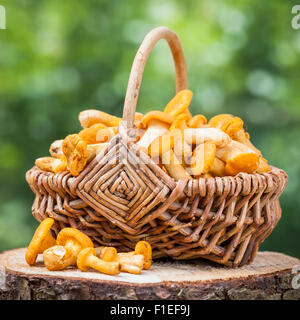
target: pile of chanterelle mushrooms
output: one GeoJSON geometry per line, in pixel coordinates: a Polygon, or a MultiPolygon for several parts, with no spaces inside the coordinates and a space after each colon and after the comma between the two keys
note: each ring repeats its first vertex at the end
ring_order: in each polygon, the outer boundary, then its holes
{"type": "Polygon", "coordinates": [[[134,251],[123,253],[118,253],[115,247],[94,247],[92,240],[86,235],[80,231],[74,228],[64,228],[58,234],[56,240],[51,235],[50,230],[54,222],[53,218],[46,218],[41,222],[34,235],[27,249],[25,256],[26,262],[31,266],[35,264],[38,254],[43,254],[43,260],[47,269],[51,271],[57,271],[65,269],[70,266],[76,266],[82,271],[86,271],[91,268],[105,274],[114,275],[124,272],[135,274],[141,274],[142,269],[149,270],[152,264],[152,249],[150,244],[146,241],[138,241],[134,251]]]}
{"type": "MultiPolygon", "coordinates": [[[[192,116],[189,110],[189,106],[193,95],[190,90],[182,90],[169,102],[163,111],[151,111],[145,114],[136,113],[134,122],[137,129],[137,146],[146,153],[165,171],[176,180],[184,178],[195,179],[206,177],[234,176],[240,172],[253,173],[262,173],[270,170],[267,160],[263,158],[261,152],[251,143],[249,134],[245,130],[243,120],[230,114],[220,114],[211,118],[208,122],[204,115],[200,114],[192,116]]],[[[55,173],[66,170],[76,177],[84,168],[107,144],[112,137],[118,133],[118,125],[121,119],[98,110],[85,110],[79,114],[79,120],[83,128],[79,133],[69,135],[63,140],[58,140],[52,143],[50,149],[51,157],[38,158],[35,163],[41,169],[55,173]]]]}

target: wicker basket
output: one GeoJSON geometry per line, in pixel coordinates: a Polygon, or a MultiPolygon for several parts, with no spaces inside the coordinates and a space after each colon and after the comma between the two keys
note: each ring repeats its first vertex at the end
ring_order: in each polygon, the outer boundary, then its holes
{"type": "Polygon", "coordinates": [[[162,26],[151,31],[145,38],[140,47],[134,60],[129,80],[124,107],[123,120],[119,126],[119,132],[104,150],[96,156],[76,178],[66,171],[56,174],[43,171],[35,166],[27,172],[26,179],[36,196],[32,209],[33,216],[39,221],[49,217],[55,219],[53,230],[56,235],[64,227],[78,228],[93,239],[95,245],[115,246],[120,251],[133,250],[136,242],[140,240],[148,240],[153,247],[153,259],[167,256],[176,259],[192,259],[201,257],[222,264],[235,267],[250,263],[254,258],[260,245],[273,230],[281,216],[279,197],[287,184],[287,173],[274,167],[270,172],[262,174],[251,174],[241,173],[234,177],[222,177],[175,181],[144,153],[139,151],[135,142],[135,130],[133,122],[142,76],[146,61],[154,45],[161,39],[166,39],[173,54],[176,73],[176,91],[188,88],[184,56],[180,43],[175,33],[162,26]]]}

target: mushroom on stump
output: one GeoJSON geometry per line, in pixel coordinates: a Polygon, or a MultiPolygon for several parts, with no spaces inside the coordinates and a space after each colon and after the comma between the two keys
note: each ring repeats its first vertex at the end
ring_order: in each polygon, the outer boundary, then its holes
{"type": "Polygon", "coordinates": [[[86,235],[80,231],[74,228],[63,228],[59,233],[56,241],[56,245],[44,251],[43,256],[44,262],[47,269],[52,270],[61,270],[69,266],[76,265],[77,256],[81,250],[85,248],[94,246],[92,240],[86,235]]]}
{"type": "Polygon", "coordinates": [[[117,252],[116,248],[112,247],[108,247],[103,246],[95,248],[96,256],[105,261],[109,261],[108,262],[112,261],[116,258],[117,254],[117,252]]]}
{"type": "Polygon", "coordinates": [[[26,261],[29,265],[33,265],[35,262],[37,258],[38,254],[42,253],[47,249],[52,246],[55,245],[56,241],[55,240],[52,236],[50,232],[51,227],[54,223],[54,219],[50,218],[45,218],[40,224],[36,230],[32,239],[27,249],[25,256],[26,261]]]}
{"type": "Polygon", "coordinates": [[[94,248],[93,247],[89,247],[80,251],[80,252],[77,257],[77,264],[78,268],[82,271],[86,271],[90,268],[92,268],[102,273],[104,273],[110,275],[115,275],[120,273],[120,265],[118,262],[114,261],[109,262],[101,259],[96,256],[96,252],[94,248]]]}
{"type": "Polygon", "coordinates": [[[135,255],[140,255],[140,254],[144,256],[144,269],[146,270],[150,269],[150,268],[152,264],[152,249],[150,243],[146,241],[140,241],[136,244],[135,248],[135,252],[134,250],[135,255]]]}

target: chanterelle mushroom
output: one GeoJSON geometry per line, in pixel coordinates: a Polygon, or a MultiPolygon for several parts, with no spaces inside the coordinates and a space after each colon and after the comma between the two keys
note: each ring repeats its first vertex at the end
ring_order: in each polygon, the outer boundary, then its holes
{"type": "Polygon", "coordinates": [[[43,252],[44,263],[49,270],[60,270],[72,265],[75,265],[76,263],[77,256],[82,249],[89,247],[94,247],[93,243],[89,237],[80,231],[74,228],[64,228],[58,233],[56,243],[57,245],[50,248],[43,252]]]}
{"type": "Polygon", "coordinates": [[[255,171],[258,167],[259,163],[259,155],[251,149],[243,144],[233,140],[223,148],[217,149],[216,153],[217,157],[226,163],[225,170],[226,175],[235,175],[241,172],[251,173],[255,171]]]}
{"type": "Polygon", "coordinates": [[[210,119],[209,124],[214,127],[218,128],[227,133],[232,139],[244,144],[257,153],[261,156],[261,152],[251,143],[249,134],[244,130],[243,125],[244,125],[243,120],[238,117],[234,116],[230,114],[220,114],[210,119]]]}
{"type": "Polygon", "coordinates": [[[214,162],[216,154],[216,145],[212,142],[206,142],[202,144],[200,144],[194,149],[190,168],[191,172],[194,176],[199,175],[206,173],[208,173],[214,162]]]}
{"type": "Polygon", "coordinates": [[[102,246],[101,247],[97,247],[95,248],[96,256],[105,261],[109,261],[108,262],[112,261],[116,258],[117,254],[117,252],[116,248],[112,247],[108,247],[102,246]]]}
{"type": "Polygon", "coordinates": [[[67,160],[69,169],[71,174],[74,176],[78,176],[79,174],[84,168],[86,164],[88,159],[89,154],[88,156],[87,146],[86,142],[80,138],[78,134],[71,134],[73,135],[68,135],[63,141],[62,146],[62,150],[67,160]]]}
{"type": "MultiPolygon", "coordinates": [[[[87,162],[88,163],[100,152],[106,147],[108,143],[105,142],[101,143],[87,144],[86,148],[87,150],[88,155],[87,162]]],[[[60,159],[60,161],[57,165],[62,163],[60,162],[64,161],[63,157],[65,157],[62,150],[62,144],[64,140],[57,140],[52,143],[52,144],[50,148],[51,157],[60,159]]],[[[67,166],[66,157],[65,160],[64,168],[65,170],[67,166]]],[[[64,167],[59,167],[62,168],[64,167]]],[[[59,170],[62,171],[64,170],[59,170]]]]}
{"type": "Polygon", "coordinates": [[[174,137],[174,152],[177,158],[178,159],[183,162],[188,162],[192,154],[192,146],[185,141],[184,138],[184,133],[187,128],[188,128],[187,123],[189,116],[185,113],[177,116],[172,124],[169,129],[170,135],[174,137]]]}
{"type": "Polygon", "coordinates": [[[174,98],[172,98],[165,108],[163,112],[170,114],[175,117],[176,117],[181,114],[187,114],[189,119],[192,118],[192,117],[188,109],[192,99],[193,94],[191,90],[186,89],[180,91],[176,94],[174,98]]]}
{"type": "Polygon", "coordinates": [[[55,173],[55,174],[59,172],[64,171],[67,169],[67,161],[65,157],[63,156],[59,159],[51,157],[43,157],[36,159],[35,164],[38,167],[42,170],[55,173]]]}
{"type": "Polygon", "coordinates": [[[77,264],[78,268],[82,271],[86,271],[90,268],[92,268],[102,273],[108,274],[111,275],[115,275],[120,273],[120,265],[118,262],[114,261],[111,262],[105,261],[97,257],[95,249],[93,247],[89,247],[82,250],[81,250],[77,257],[77,264]]]}
{"type": "Polygon", "coordinates": [[[168,133],[168,129],[170,125],[174,120],[173,116],[160,111],[150,111],[149,113],[145,114],[141,121],[140,122],[140,128],[145,129],[146,129],[145,133],[144,134],[138,142],[137,145],[143,149],[144,150],[148,150],[149,145],[154,141],[157,137],[162,136],[168,133]]]}
{"type": "Polygon", "coordinates": [[[116,117],[107,113],[103,112],[99,110],[89,109],[91,110],[87,110],[80,112],[79,116],[79,120],[83,128],[87,128],[97,123],[103,124],[107,126],[108,127],[114,127],[118,126],[120,121],[121,121],[121,118],[116,117]]]}
{"type": "Polygon", "coordinates": [[[231,140],[229,136],[224,132],[221,130],[217,128],[207,128],[201,127],[203,128],[189,128],[184,130],[184,138],[187,143],[192,144],[197,144],[195,145],[209,141],[215,143],[217,147],[223,147],[227,145],[231,140]]]}
{"type": "Polygon", "coordinates": [[[140,241],[136,244],[135,249],[135,255],[140,255],[141,253],[144,257],[144,269],[146,270],[150,269],[150,268],[152,264],[152,249],[150,243],[146,241],[140,241]]]}
{"type": "Polygon", "coordinates": [[[29,265],[33,265],[35,262],[38,255],[39,254],[44,252],[44,250],[49,249],[47,248],[54,246],[56,242],[54,238],[52,236],[50,232],[52,226],[54,222],[55,221],[51,218],[45,218],[40,224],[36,230],[32,239],[27,249],[25,256],[26,261],[29,265]]]}
{"type": "Polygon", "coordinates": [[[140,274],[144,265],[144,259],[145,261],[144,255],[140,254],[136,255],[134,253],[130,252],[128,253],[118,253],[114,261],[116,261],[120,263],[120,267],[122,272],[126,272],[136,274],[140,274]]]}

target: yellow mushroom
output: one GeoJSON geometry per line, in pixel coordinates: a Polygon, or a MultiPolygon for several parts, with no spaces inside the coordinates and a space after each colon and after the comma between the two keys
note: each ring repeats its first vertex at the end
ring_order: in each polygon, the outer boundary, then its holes
{"type": "Polygon", "coordinates": [[[192,149],[191,145],[187,143],[184,139],[184,131],[188,128],[187,123],[187,122],[189,118],[187,114],[185,113],[186,114],[181,114],[176,117],[169,129],[170,135],[174,137],[174,152],[177,158],[184,163],[184,162],[188,162],[192,154],[192,149]]]}
{"type": "Polygon", "coordinates": [[[91,110],[87,110],[80,112],[79,116],[79,120],[83,128],[87,128],[97,123],[103,124],[104,125],[108,127],[114,127],[118,126],[121,120],[122,119],[106,113],[99,110],[89,109],[91,110]]]}
{"type": "Polygon", "coordinates": [[[187,89],[179,91],[174,98],[172,98],[165,108],[163,112],[170,114],[175,117],[179,115],[184,113],[184,114],[188,115],[189,118],[193,118],[192,117],[188,109],[193,95],[192,91],[191,91],[187,89]]]}
{"type": "Polygon", "coordinates": [[[210,119],[209,124],[210,125],[212,126],[220,129],[226,133],[232,138],[235,133],[243,129],[243,124],[244,126],[243,120],[238,117],[234,117],[233,115],[229,114],[220,114],[210,119]]]}
{"type": "Polygon", "coordinates": [[[271,170],[270,166],[268,165],[268,161],[265,159],[261,157],[259,159],[259,163],[258,167],[255,171],[255,172],[260,173],[267,172],[271,170]]]}
{"type": "MultiPolygon", "coordinates": [[[[100,152],[106,147],[108,143],[96,143],[94,144],[87,144],[87,150],[88,154],[87,163],[88,163],[100,152]]],[[[55,140],[57,141],[53,142],[50,148],[50,152],[52,157],[57,158],[61,158],[61,161],[65,160],[66,162],[66,159],[64,155],[62,150],[62,146],[63,140],[55,140]]],[[[67,167],[67,162],[66,165],[67,167]]]]}
{"type": "Polygon", "coordinates": [[[44,262],[48,270],[61,270],[69,266],[75,265],[76,263],[77,256],[82,249],[89,247],[93,247],[93,243],[89,237],[80,231],[74,228],[64,228],[58,233],[56,241],[57,245],[50,248],[44,251],[43,256],[44,262]]]}
{"type": "Polygon", "coordinates": [[[118,253],[114,261],[119,262],[120,264],[121,271],[124,272],[132,273],[136,274],[140,274],[144,265],[144,259],[145,261],[144,255],[140,254],[136,254],[130,252],[128,253],[118,253]]]}
{"type": "Polygon", "coordinates": [[[174,152],[171,149],[161,154],[162,164],[167,171],[169,175],[177,181],[181,179],[192,179],[192,178],[186,171],[186,170],[183,166],[181,161],[177,158],[174,152]]]}
{"type": "Polygon", "coordinates": [[[108,247],[103,246],[95,248],[96,256],[105,261],[112,261],[116,258],[117,254],[117,252],[116,248],[112,247],[108,247]]]}
{"type": "Polygon", "coordinates": [[[151,269],[150,268],[152,264],[152,249],[150,243],[146,241],[140,241],[136,244],[135,248],[135,252],[134,250],[135,255],[140,255],[140,254],[144,256],[144,264],[143,266],[145,270],[151,269]]]}
{"type": "Polygon", "coordinates": [[[106,129],[107,127],[107,126],[101,123],[97,123],[87,128],[83,129],[78,133],[79,137],[83,140],[88,144],[94,144],[100,142],[107,142],[105,141],[101,141],[97,140],[97,135],[102,129],[106,129]]]}
{"type": "Polygon", "coordinates": [[[223,161],[216,157],[215,156],[212,166],[210,168],[209,172],[211,175],[221,177],[226,175],[225,172],[225,165],[227,165],[223,161]]]}
{"type": "Polygon", "coordinates": [[[190,168],[192,175],[199,175],[204,174],[209,172],[214,162],[216,154],[216,146],[214,143],[210,142],[206,142],[202,144],[200,144],[194,149],[192,158],[190,168]]]}
{"type": "Polygon", "coordinates": [[[87,145],[87,149],[88,155],[87,163],[88,163],[99,153],[109,144],[107,143],[99,143],[95,144],[91,144],[87,145]]]}
{"type": "Polygon", "coordinates": [[[120,265],[118,262],[114,261],[113,262],[105,261],[97,257],[95,249],[93,247],[89,247],[80,251],[80,252],[77,257],[77,264],[78,268],[82,271],[86,271],[90,268],[92,268],[102,273],[104,273],[110,275],[116,275],[120,273],[120,265]]]}
{"type": "Polygon", "coordinates": [[[62,151],[62,144],[63,140],[55,140],[50,146],[49,152],[51,156],[51,157],[59,159],[64,155],[62,151]]]}
{"type": "Polygon", "coordinates": [[[205,116],[200,114],[198,115],[197,115],[191,118],[187,123],[188,127],[193,128],[198,128],[202,127],[202,126],[207,124],[207,120],[205,116]]]}
{"type": "Polygon", "coordinates": [[[244,130],[243,126],[244,124],[242,120],[238,117],[236,117],[230,114],[220,114],[210,119],[209,124],[212,126],[220,129],[227,133],[231,138],[239,142],[244,144],[253,150],[261,156],[261,152],[251,143],[249,134],[244,130]]]}
{"type": "Polygon", "coordinates": [[[37,258],[38,254],[42,253],[47,249],[52,246],[55,245],[56,241],[55,240],[52,236],[50,232],[51,228],[55,221],[51,218],[45,218],[40,224],[36,230],[32,239],[26,251],[25,258],[26,262],[30,265],[34,264],[37,258]]]}
{"type": "Polygon", "coordinates": [[[140,122],[140,128],[145,129],[146,129],[145,133],[144,134],[140,139],[137,144],[141,149],[147,150],[150,145],[157,137],[162,136],[168,133],[168,129],[171,124],[174,120],[174,117],[170,115],[160,111],[150,111],[150,112],[146,114],[140,122]]]}
{"type": "Polygon", "coordinates": [[[168,134],[165,135],[157,137],[149,146],[148,149],[148,154],[153,158],[155,158],[166,152],[174,147],[174,136],[172,136],[168,134]]]}
{"type": "Polygon", "coordinates": [[[251,149],[243,144],[233,140],[223,148],[218,148],[216,152],[217,157],[226,163],[225,168],[225,173],[228,175],[235,175],[241,172],[251,173],[255,171],[258,167],[259,163],[259,155],[251,149]]]}
{"type": "Polygon", "coordinates": [[[70,173],[74,176],[78,176],[79,174],[84,168],[87,162],[89,155],[88,156],[87,146],[86,142],[81,139],[78,134],[71,134],[73,135],[69,135],[63,140],[62,145],[62,150],[67,160],[68,166],[70,173]]]}
{"type": "Polygon", "coordinates": [[[55,173],[55,174],[59,172],[67,170],[67,161],[65,157],[63,156],[62,155],[60,159],[59,159],[51,157],[43,157],[36,159],[35,164],[38,167],[42,170],[55,173]]]}
{"type": "Polygon", "coordinates": [[[196,144],[204,143],[209,141],[215,143],[217,147],[223,147],[227,145],[231,140],[229,136],[224,132],[217,128],[203,127],[201,128],[189,128],[184,130],[184,138],[187,143],[192,144],[196,144]]]}
{"type": "Polygon", "coordinates": [[[262,156],[261,151],[254,146],[250,140],[250,136],[248,132],[247,133],[244,129],[239,131],[238,131],[233,135],[233,139],[239,142],[244,144],[248,147],[252,149],[254,151],[261,156],[262,156]]]}

